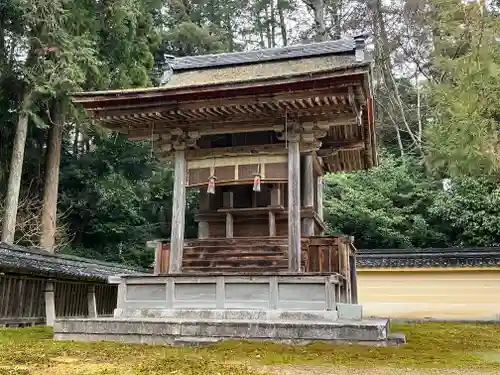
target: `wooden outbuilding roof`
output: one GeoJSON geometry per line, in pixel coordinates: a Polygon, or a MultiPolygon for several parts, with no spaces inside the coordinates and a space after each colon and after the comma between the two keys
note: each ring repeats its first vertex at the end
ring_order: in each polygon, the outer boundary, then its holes
{"type": "Polygon", "coordinates": [[[95,282],[107,282],[109,277],[124,274],[146,274],[148,271],[120,264],[105,262],[68,255],[60,254],[52,254],[41,249],[24,247],[0,242],[0,273],[6,273],[27,275],[40,278],[52,278],[62,280],[75,280],[95,282]]]}
{"type": "Polygon", "coordinates": [[[74,93],[73,101],[83,106],[91,118],[105,127],[128,135],[130,139],[150,139],[156,142],[171,131],[181,131],[186,133],[221,134],[264,130],[275,125],[283,126],[287,122],[330,125],[327,135],[322,140],[322,155],[328,169],[332,171],[349,171],[369,168],[377,164],[371,85],[371,62],[364,50],[364,39],[358,38],[341,40],[254,51],[183,57],[171,60],[164,74],[162,86],[138,89],[74,93]]]}

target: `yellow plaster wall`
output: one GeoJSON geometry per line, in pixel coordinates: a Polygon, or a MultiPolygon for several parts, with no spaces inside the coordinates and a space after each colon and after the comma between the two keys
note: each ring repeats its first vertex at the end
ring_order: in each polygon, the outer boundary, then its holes
{"type": "Polygon", "coordinates": [[[391,271],[358,269],[358,291],[359,301],[363,306],[363,312],[366,317],[374,316],[381,317],[404,318],[465,319],[489,320],[493,319],[500,320],[500,269],[490,270],[411,270],[391,271]]]}

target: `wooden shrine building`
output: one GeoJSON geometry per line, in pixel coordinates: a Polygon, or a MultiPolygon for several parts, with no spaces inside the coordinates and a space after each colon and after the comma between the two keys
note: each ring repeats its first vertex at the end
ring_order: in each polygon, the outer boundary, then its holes
{"type": "Polygon", "coordinates": [[[113,282],[118,283],[117,307],[112,318],[55,321],[54,336],[56,340],[102,340],[179,345],[205,344],[227,339],[272,340],[301,343],[319,341],[391,345],[388,319],[363,320],[362,306],[357,305],[355,251],[350,238],[324,236],[325,226],[322,219],[322,178],[325,172],[355,171],[372,167],[376,162],[371,83],[371,65],[365,55],[364,39],[358,38],[256,51],[176,58],[170,61],[161,87],[143,89],[74,94],[74,101],[83,105],[90,116],[107,128],[127,134],[129,138],[153,142],[160,156],[173,162],[174,175],[171,240],[157,245],[156,272],[151,276],[122,275],[113,282]],[[195,189],[199,192],[198,239],[184,239],[186,189],[195,189]],[[171,252],[161,250],[167,244],[171,252]]]}
{"type": "MultiPolygon", "coordinates": [[[[365,53],[365,40],[361,37],[349,39],[263,50],[176,58],[170,60],[161,87],[73,94],[73,102],[81,104],[92,119],[107,128],[127,135],[130,139],[152,141],[160,157],[173,161],[175,175],[169,272],[202,271],[223,267],[231,258],[228,251],[239,248],[241,256],[233,260],[232,267],[244,266],[244,249],[254,245],[286,248],[280,262],[255,264],[296,272],[312,270],[312,257],[305,240],[324,235],[322,179],[325,172],[354,171],[373,167],[377,163],[374,129],[370,62],[365,53]],[[199,190],[198,241],[184,241],[186,194],[186,188],[199,190]],[[202,263],[198,253],[207,247],[217,247],[226,251],[217,262],[202,263]]],[[[334,271],[328,267],[317,266],[316,270],[334,271]]]]}

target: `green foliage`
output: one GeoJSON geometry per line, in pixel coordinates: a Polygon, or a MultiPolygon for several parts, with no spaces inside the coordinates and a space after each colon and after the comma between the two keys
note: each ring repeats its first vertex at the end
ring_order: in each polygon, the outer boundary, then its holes
{"type": "Polygon", "coordinates": [[[67,221],[71,232],[76,234],[71,246],[80,248],[80,253],[85,249],[93,249],[94,254],[100,254],[99,258],[116,261],[141,262],[139,254],[144,248],[146,242],[154,231],[143,212],[148,204],[150,196],[148,182],[152,175],[155,164],[148,152],[141,144],[129,142],[121,137],[96,139],[95,151],[87,153],[77,160],[66,160],[61,167],[61,189],[60,210],[67,213],[67,221]]]}
{"type": "Polygon", "coordinates": [[[393,248],[439,246],[445,245],[446,238],[434,228],[429,217],[428,208],[434,201],[438,190],[436,183],[426,177],[422,167],[410,159],[397,159],[384,152],[381,157],[381,166],[370,171],[347,174],[329,174],[325,180],[325,216],[331,234],[347,234],[355,237],[357,246],[361,248],[393,248]]]}
{"type": "MultiPolygon", "coordinates": [[[[399,19],[410,20],[408,39],[391,25],[400,9],[394,4],[384,14],[389,38],[387,53],[394,57],[394,62],[381,61],[390,67],[417,64],[428,81],[416,88],[413,74],[395,78],[395,83],[377,81],[375,85],[379,142],[385,148],[379,168],[366,172],[331,175],[326,178],[325,211],[330,233],[354,235],[359,247],[487,246],[499,243],[496,181],[499,170],[499,124],[500,52],[496,38],[500,27],[498,7],[482,13],[477,4],[465,5],[459,0],[429,0],[404,9],[399,19]],[[442,190],[440,177],[453,176],[454,189],[450,193],[442,190]],[[429,45],[429,54],[410,59],[408,51],[419,51],[429,45]],[[423,150],[418,149],[419,160],[414,157],[416,148],[412,133],[422,142],[423,150]],[[426,24],[417,23],[420,16],[426,24]]],[[[207,1],[117,0],[55,0],[4,0],[0,5],[0,182],[7,181],[15,126],[21,109],[30,115],[30,125],[25,154],[22,197],[40,201],[49,114],[56,101],[66,103],[70,91],[140,87],[154,84],[152,77],[161,67],[164,53],[179,56],[252,49],[259,45],[273,47],[310,38],[315,22],[304,18],[304,1],[288,0],[211,0],[207,1]]],[[[144,248],[146,240],[169,237],[172,199],[172,170],[152,157],[150,143],[131,143],[120,137],[99,135],[81,109],[65,106],[67,132],[64,136],[60,185],[59,212],[71,238],[64,251],[81,255],[148,266],[154,253],[144,248]]],[[[364,10],[367,2],[325,2],[325,23],[331,34],[338,29],[335,17],[343,18],[341,25],[350,35],[355,28],[380,29],[364,10]]],[[[197,204],[197,195],[189,190],[188,197],[186,236],[196,237],[195,211],[197,204]]],[[[4,194],[6,185],[0,183],[0,196],[4,194]]]]}
{"type": "Polygon", "coordinates": [[[497,38],[500,27],[500,20],[495,13],[482,14],[475,5],[466,7],[460,6],[459,1],[436,0],[434,16],[439,29],[435,33],[435,48],[433,64],[440,75],[441,79],[430,84],[429,89],[433,111],[432,120],[426,134],[426,142],[427,156],[436,173],[451,176],[472,176],[497,175],[500,167],[498,156],[500,151],[498,129],[500,117],[498,110],[497,99],[500,94],[500,49],[497,38]]]}
{"type": "Polygon", "coordinates": [[[122,0],[118,1],[104,0],[98,4],[96,11],[100,25],[99,32],[99,51],[104,65],[99,73],[97,86],[108,89],[115,88],[145,87],[150,85],[149,73],[154,68],[154,54],[161,43],[160,32],[154,23],[153,13],[157,11],[162,5],[159,1],[135,0],[122,0]]]}
{"type": "Polygon", "coordinates": [[[174,26],[165,36],[166,45],[169,51],[176,51],[178,56],[195,55],[210,53],[223,52],[224,50],[224,45],[222,41],[220,41],[216,35],[211,34],[210,29],[205,26],[200,26],[190,21],[184,21],[174,26]]]}
{"type": "MultiPolygon", "coordinates": [[[[61,167],[61,189],[59,211],[64,212],[69,231],[75,235],[68,248],[63,251],[83,256],[90,256],[105,260],[123,262],[148,267],[153,260],[154,253],[145,247],[147,241],[156,238],[169,238],[173,182],[171,169],[159,163],[152,154],[150,145],[146,143],[132,142],[121,136],[105,137],[96,136],[94,149],[77,159],[65,159],[61,167]]],[[[187,236],[196,236],[196,227],[191,215],[196,205],[195,198],[191,194],[188,198],[188,218],[186,232],[187,236]]]]}
{"type": "Polygon", "coordinates": [[[500,246],[500,188],[497,183],[485,178],[464,178],[455,182],[451,191],[439,193],[429,211],[436,221],[440,223],[441,229],[448,238],[454,238],[454,246],[500,246]]]}

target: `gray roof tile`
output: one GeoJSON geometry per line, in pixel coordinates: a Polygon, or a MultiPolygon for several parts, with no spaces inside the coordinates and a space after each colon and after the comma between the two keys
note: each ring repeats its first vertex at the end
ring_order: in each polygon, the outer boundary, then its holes
{"type": "Polygon", "coordinates": [[[284,60],[325,55],[346,54],[353,54],[355,49],[355,40],[351,38],[308,44],[296,45],[279,48],[262,49],[253,51],[215,54],[182,57],[176,58],[170,62],[171,68],[175,71],[237,65],[266,62],[267,61],[284,60]]]}
{"type": "Polygon", "coordinates": [[[104,262],[67,255],[59,254],[52,254],[40,249],[10,245],[0,242],[0,272],[6,272],[26,274],[38,277],[80,280],[107,281],[108,277],[123,274],[137,274],[146,273],[147,271],[119,264],[104,262]]]}

